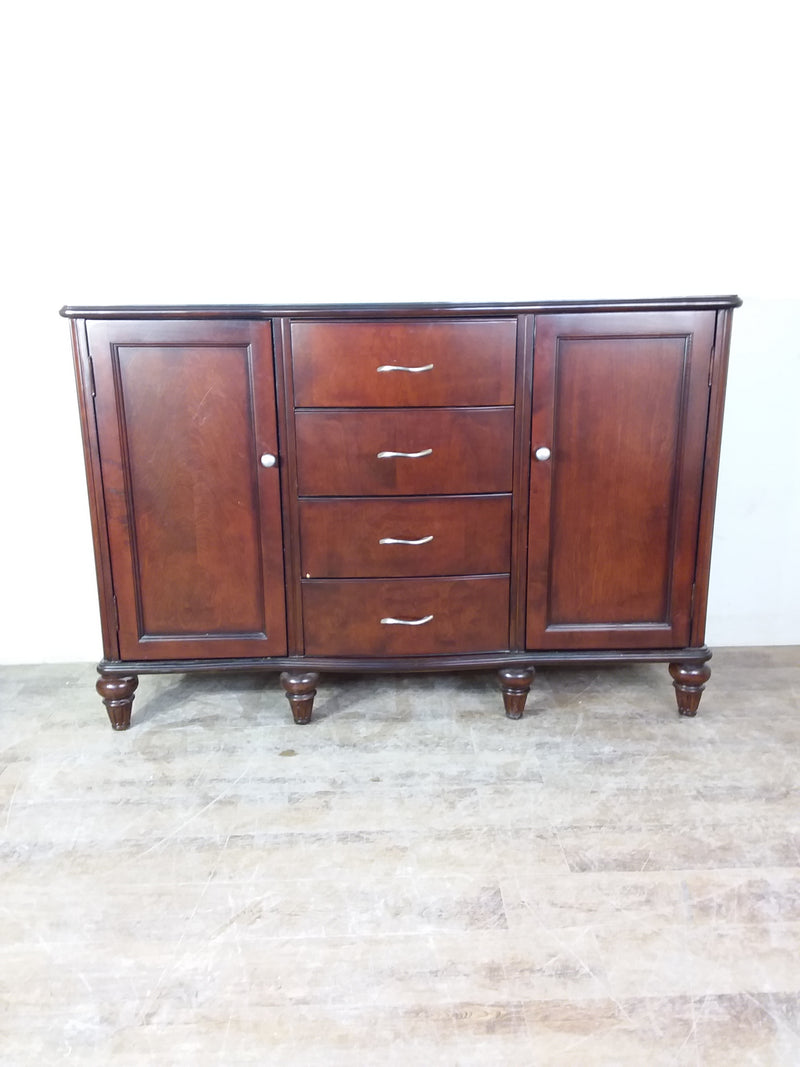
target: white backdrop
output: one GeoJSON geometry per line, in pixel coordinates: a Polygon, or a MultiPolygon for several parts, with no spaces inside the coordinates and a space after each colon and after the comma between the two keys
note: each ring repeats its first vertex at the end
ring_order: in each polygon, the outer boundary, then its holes
{"type": "Polygon", "coordinates": [[[800,454],[796,398],[800,395],[800,296],[796,109],[799,85],[787,5],[675,4],[366,3],[76,3],[20,5],[3,19],[0,71],[4,104],[3,224],[4,304],[0,425],[4,507],[0,535],[0,662],[95,660],[101,653],[87,504],[67,324],[56,315],[60,304],[564,299],[740,293],[746,304],[735,315],[707,640],[717,644],[800,643],[800,454]]]}

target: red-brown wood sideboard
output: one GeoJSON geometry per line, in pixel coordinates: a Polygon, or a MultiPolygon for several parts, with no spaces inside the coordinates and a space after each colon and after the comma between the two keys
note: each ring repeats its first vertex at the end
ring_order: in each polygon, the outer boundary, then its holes
{"type": "Polygon", "coordinates": [[[714,507],[732,311],[741,301],[733,296],[658,300],[441,305],[123,307],[63,308],[71,323],[96,558],[104,646],[97,687],[115,729],[127,729],[139,674],[175,671],[278,670],[296,722],[309,722],[320,671],[418,671],[496,668],[507,716],[520,718],[537,665],[651,660],[669,664],[680,713],[694,716],[709,673],[704,635],[714,507]]]}

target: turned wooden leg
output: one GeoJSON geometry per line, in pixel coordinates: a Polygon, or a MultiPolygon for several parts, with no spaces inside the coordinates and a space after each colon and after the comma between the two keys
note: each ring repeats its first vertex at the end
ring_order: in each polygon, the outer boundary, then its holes
{"type": "Polygon", "coordinates": [[[681,715],[692,717],[696,715],[703,690],[711,675],[711,671],[707,664],[682,664],[677,662],[669,664],[669,671],[672,677],[677,699],[678,709],[681,715]]]}
{"type": "Polygon", "coordinates": [[[139,680],[137,675],[126,675],[106,674],[101,672],[100,677],[96,684],[96,688],[105,705],[112,728],[117,731],[127,730],[130,725],[132,704],[139,680]]]}
{"type": "Polygon", "coordinates": [[[317,672],[304,672],[300,673],[288,672],[281,672],[280,680],[290,704],[295,724],[308,724],[311,719],[314,698],[317,692],[316,687],[319,676],[317,672]]]}
{"type": "Polygon", "coordinates": [[[501,668],[498,672],[498,677],[503,696],[506,716],[511,719],[519,719],[523,716],[526,700],[536,672],[533,666],[527,667],[513,667],[501,668]]]}

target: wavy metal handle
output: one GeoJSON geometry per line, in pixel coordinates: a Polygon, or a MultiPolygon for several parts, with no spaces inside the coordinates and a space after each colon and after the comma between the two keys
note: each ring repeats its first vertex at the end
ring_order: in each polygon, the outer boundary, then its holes
{"type": "Polygon", "coordinates": [[[428,623],[433,620],[434,616],[432,614],[415,620],[407,620],[390,617],[382,618],[379,622],[384,625],[392,625],[419,626],[428,623]]]}
{"type": "Polygon", "coordinates": [[[397,458],[421,458],[432,454],[433,450],[431,447],[417,452],[382,451],[376,454],[378,459],[397,458]]]}
{"type": "Polygon", "coordinates": [[[430,535],[417,539],[400,539],[388,537],[379,539],[379,545],[392,545],[396,544],[411,545],[421,545],[432,542],[434,539],[434,535],[430,535]]]}
{"type": "Polygon", "coordinates": [[[378,373],[397,371],[404,371],[410,373],[419,373],[431,370],[434,368],[434,363],[415,367],[391,365],[382,365],[376,368],[378,373]]]}

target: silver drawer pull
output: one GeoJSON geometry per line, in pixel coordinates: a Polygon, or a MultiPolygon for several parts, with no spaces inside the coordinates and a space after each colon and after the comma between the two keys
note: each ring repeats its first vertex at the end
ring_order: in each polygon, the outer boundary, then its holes
{"type": "Polygon", "coordinates": [[[393,545],[397,544],[408,545],[421,545],[432,542],[434,538],[433,534],[417,539],[399,539],[388,537],[379,539],[379,545],[393,545]]]}
{"type": "Polygon", "coordinates": [[[419,626],[428,623],[433,620],[434,616],[432,614],[415,620],[406,620],[389,617],[383,618],[379,621],[383,625],[419,626]]]}
{"type": "Polygon", "coordinates": [[[378,459],[397,458],[420,458],[431,455],[433,451],[433,448],[429,448],[416,452],[382,451],[376,454],[378,459]]]}
{"type": "Polygon", "coordinates": [[[379,373],[397,371],[404,371],[410,373],[419,373],[431,370],[434,368],[434,363],[429,363],[431,364],[413,367],[407,366],[385,365],[377,367],[377,372],[379,373]]]}

